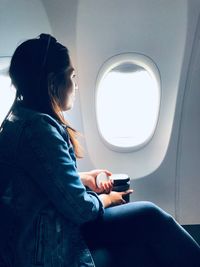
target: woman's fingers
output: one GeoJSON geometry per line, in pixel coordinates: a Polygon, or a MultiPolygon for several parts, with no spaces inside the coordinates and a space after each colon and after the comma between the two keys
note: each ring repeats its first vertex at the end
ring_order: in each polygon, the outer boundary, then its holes
{"type": "Polygon", "coordinates": [[[104,190],[107,194],[108,193],[110,192],[110,187],[108,182],[104,182],[103,184],[104,190]]]}
{"type": "Polygon", "coordinates": [[[113,175],[112,174],[110,171],[106,170],[101,170],[104,172],[109,176],[113,175]]]}
{"type": "Polygon", "coordinates": [[[106,194],[106,187],[104,182],[101,182],[100,185],[100,190],[101,192],[105,192],[106,194]]]}
{"type": "Polygon", "coordinates": [[[109,182],[101,182],[100,185],[100,189],[103,191],[101,192],[110,193],[111,190],[112,192],[113,185],[112,181],[107,181],[109,182]]]}
{"type": "Polygon", "coordinates": [[[126,202],[122,197],[121,199],[121,203],[119,204],[125,204],[126,202]]]}
{"type": "Polygon", "coordinates": [[[123,192],[121,192],[122,196],[125,196],[130,194],[133,193],[134,190],[133,189],[129,189],[123,192]]]}

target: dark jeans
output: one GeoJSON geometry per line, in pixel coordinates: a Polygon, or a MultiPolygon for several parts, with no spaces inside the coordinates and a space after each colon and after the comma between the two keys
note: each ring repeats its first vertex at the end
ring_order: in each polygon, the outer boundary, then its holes
{"type": "MultiPolygon", "coordinates": [[[[188,233],[168,214],[157,206],[150,202],[144,201],[139,201],[105,209],[103,217],[99,218],[95,221],[85,224],[82,229],[83,234],[92,254],[99,254],[103,258],[100,260],[105,262],[100,266],[131,267],[158,267],[200,267],[200,247],[188,233]]],[[[98,262],[95,264],[99,266],[98,262]]]]}

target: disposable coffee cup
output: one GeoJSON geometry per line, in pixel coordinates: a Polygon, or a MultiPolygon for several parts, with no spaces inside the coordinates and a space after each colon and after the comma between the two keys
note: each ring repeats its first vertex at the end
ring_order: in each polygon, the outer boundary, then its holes
{"type": "MultiPolygon", "coordinates": [[[[128,190],[129,188],[130,190],[130,177],[126,174],[112,174],[109,178],[113,180],[113,191],[119,192],[123,192],[128,190]]],[[[130,195],[127,195],[123,197],[126,202],[130,202],[130,195]]]]}

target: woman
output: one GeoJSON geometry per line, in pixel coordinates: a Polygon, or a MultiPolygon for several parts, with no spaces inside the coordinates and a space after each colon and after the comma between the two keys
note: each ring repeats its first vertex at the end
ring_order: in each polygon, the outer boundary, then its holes
{"type": "Polygon", "coordinates": [[[1,126],[0,141],[0,162],[2,178],[0,182],[1,194],[0,251],[1,259],[0,266],[24,267],[35,266],[95,266],[90,252],[103,248],[108,252],[111,266],[191,266],[200,266],[200,249],[196,242],[174,221],[172,217],[150,202],[138,202],[121,205],[125,203],[123,196],[130,194],[132,190],[120,193],[112,191],[112,181],[106,182],[97,189],[96,178],[99,173],[103,171],[110,175],[112,174],[107,170],[98,170],[82,173],[78,173],[76,165],[76,157],[81,157],[81,150],[77,140],[77,132],[65,121],[62,112],[72,108],[74,100],[76,87],[74,70],[69,57],[67,48],[57,42],[55,38],[47,34],[42,34],[37,38],[26,41],[17,48],[12,58],[9,72],[12,82],[17,89],[16,99],[8,115],[1,126]],[[120,257],[115,256],[119,253],[120,257]]]}

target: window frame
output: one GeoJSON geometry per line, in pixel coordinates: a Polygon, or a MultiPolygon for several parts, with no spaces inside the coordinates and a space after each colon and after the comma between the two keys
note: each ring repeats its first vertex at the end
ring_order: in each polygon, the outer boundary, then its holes
{"type": "Polygon", "coordinates": [[[124,53],[115,55],[110,58],[104,62],[102,66],[101,66],[97,76],[95,88],[95,111],[96,121],[98,132],[101,138],[101,139],[106,146],[112,150],[120,152],[127,152],[136,151],[141,149],[149,143],[153,137],[155,133],[159,118],[161,102],[161,97],[162,93],[161,86],[161,78],[159,70],[157,66],[153,60],[149,57],[143,54],[141,54],[133,52],[128,52],[130,53],[124,53]],[[109,143],[104,137],[100,129],[98,120],[97,109],[97,101],[98,89],[102,79],[113,69],[124,63],[129,63],[137,65],[140,67],[144,68],[155,80],[157,84],[158,92],[158,98],[159,98],[157,110],[158,110],[157,114],[157,118],[154,123],[152,132],[147,139],[143,142],[137,145],[126,147],[122,147],[109,143]]]}

